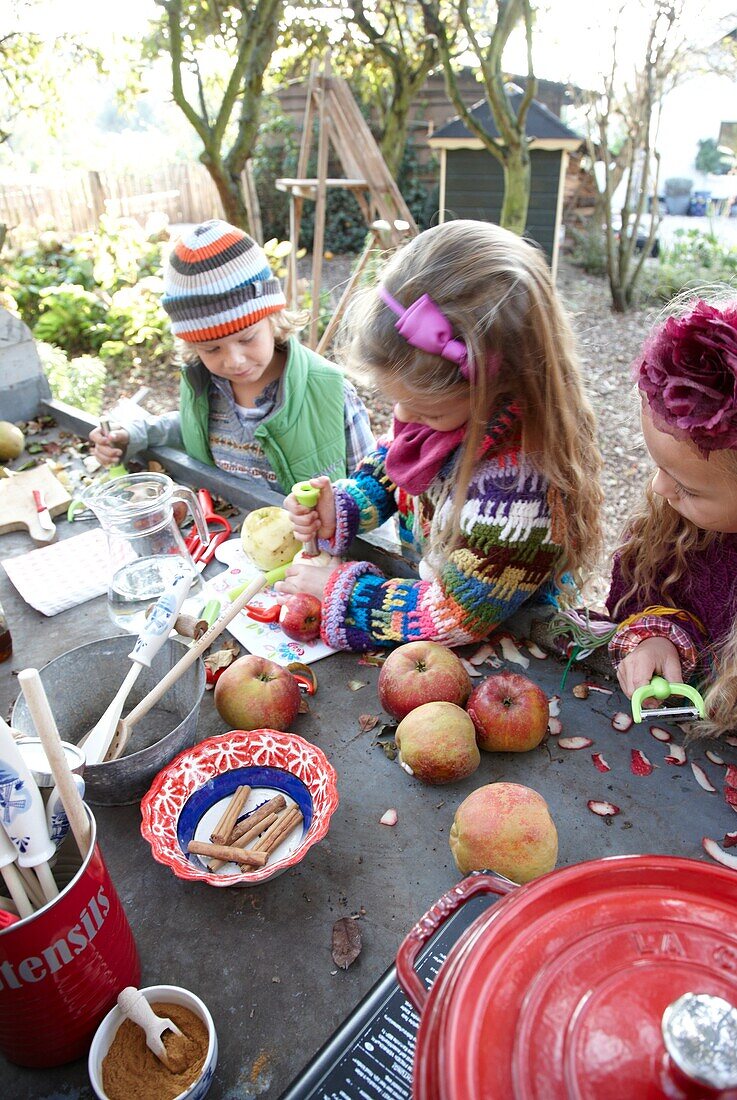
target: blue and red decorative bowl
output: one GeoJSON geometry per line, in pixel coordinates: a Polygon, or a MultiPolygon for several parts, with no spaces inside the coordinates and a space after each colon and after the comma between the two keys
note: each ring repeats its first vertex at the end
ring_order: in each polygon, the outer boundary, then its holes
{"type": "Polygon", "coordinates": [[[310,848],[327,834],[331,817],[338,805],[337,774],[320,748],[294,734],[265,729],[233,732],[208,739],[179,754],[157,775],[141,803],[142,817],[141,831],[157,861],[169,867],[179,878],[220,886],[249,886],[264,882],[300,862],[310,848]],[[282,794],[288,806],[298,806],[304,821],[275,849],[264,867],[252,870],[228,864],[213,872],[202,857],[187,853],[190,840],[208,840],[237,787],[246,784],[252,789],[238,820],[242,821],[277,794],[282,794]]]}

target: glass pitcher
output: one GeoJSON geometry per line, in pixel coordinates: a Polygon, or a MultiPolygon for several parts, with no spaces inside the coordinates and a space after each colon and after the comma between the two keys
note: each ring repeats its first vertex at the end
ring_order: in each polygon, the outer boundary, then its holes
{"type": "Polygon", "coordinates": [[[91,488],[84,495],[85,501],[94,512],[107,536],[111,567],[108,591],[108,609],[113,621],[125,630],[139,631],[144,619],[140,614],[168,588],[183,565],[191,570],[193,582],[190,596],[202,588],[200,575],[186,547],[174,514],[174,504],[181,501],[190,510],[203,545],[209,541],[208,528],[197,499],[191,489],[177,485],[165,474],[145,472],[123,476],[91,488]]]}

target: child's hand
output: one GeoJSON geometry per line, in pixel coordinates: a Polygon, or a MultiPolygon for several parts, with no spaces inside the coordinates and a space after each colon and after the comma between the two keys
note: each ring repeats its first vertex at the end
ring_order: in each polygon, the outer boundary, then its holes
{"type": "Polygon", "coordinates": [[[94,456],[103,466],[108,467],[120,462],[129,442],[129,434],[124,428],[115,428],[106,434],[100,426],[92,430],[89,436],[89,440],[94,446],[93,452],[94,456]]]}
{"type": "MultiPolygon", "coordinates": [[[[683,677],[680,659],[677,648],[669,639],[662,637],[653,637],[645,640],[635,647],[620,663],[617,670],[618,682],[629,699],[637,688],[649,684],[654,675],[660,675],[670,682],[679,683],[683,682],[683,677]]],[[[647,708],[657,706],[657,700],[651,697],[644,700],[643,707],[647,708]]]]}
{"type": "MultiPolygon", "coordinates": [[[[313,538],[331,539],[336,531],[336,514],[334,493],[330,480],[326,475],[310,479],[310,485],[320,489],[320,494],[316,507],[311,509],[301,505],[291,493],[285,500],[284,508],[289,512],[296,538],[303,542],[313,538]]],[[[305,589],[298,589],[294,591],[308,591],[305,589]]]]}
{"type": "Polygon", "coordinates": [[[307,593],[315,596],[322,601],[324,595],[324,591],[330,577],[336,568],[342,564],[342,558],[334,557],[329,565],[321,566],[312,565],[302,562],[289,566],[286,571],[285,579],[277,583],[273,586],[281,599],[299,593],[307,593]]]}

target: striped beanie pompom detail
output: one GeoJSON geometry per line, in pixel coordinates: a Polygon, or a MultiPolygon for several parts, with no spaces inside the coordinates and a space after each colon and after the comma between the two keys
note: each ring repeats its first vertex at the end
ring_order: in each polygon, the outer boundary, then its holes
{"type": "Polygon", "coordinates": [[[279,280],[273,274],[263,249],[242,230],[221,220],[211,220],[197,226],[177,242],[169,256],[164,273],[164,292],[162,306],[169,316],[173,333],[184,341],[195,343],[205,342],[229,335],[257,322],[269,315],[285,308],[286,302],[279,280]]]}

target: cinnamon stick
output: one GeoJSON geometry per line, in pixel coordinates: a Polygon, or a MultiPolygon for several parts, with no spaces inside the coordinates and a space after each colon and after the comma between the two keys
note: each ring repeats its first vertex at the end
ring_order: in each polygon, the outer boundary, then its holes
{"type": "MultiPolygon", "coordinates": [[[[246,848],[251,840],[270,826],[277,818],[276,813],[270,813],[252,825],[250,829],[246,832],[241,834],[235,842],[230,841],[230,846],[238,848],[246,848]]],[[[224,865],[225,861],[217,859],[211,862],[210,867],[211,870],[217,870],[224,865]]]]}
{"type": "Polygon", "coordinates": [[[224,863],[232,862],[251,867],[261,868],[266,862],[268,857],[266,853],[253,851],[242,848],[193,840],[188,843],[188,853],[209,857],[224,863]]]}
{"type": "MultiPolygon", "coordinates": [[[[259,834],[251,832],[253,826],[271,814],[275,814],[287,807],[284,797],[280,794],[271,799],[256,810],[240,823],[235,825],[225,843],[233,844],[240,840],[248,832],[251,836],[259,834]]],[[[264,826],[257,831],[263,831],[264,826]]]]}
{"type": "Polygon", "coordinates": [[[250,793],[250,786],[242,785],[235,790],[227,807],[211,834],[211,839],[214,844],[227,845],[232,831],[250,793]]]}
{"type": "Polygon", "coordinates": [[[253,846],[252,851],[263,852],[269,855],[285,838],[299,824],[303,821],[302,815],[297,807],[293,806],[282,814],[259,840],[253,846]]]}

